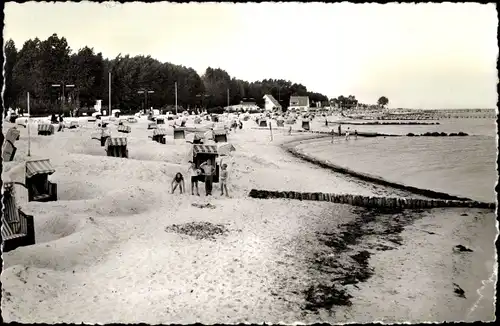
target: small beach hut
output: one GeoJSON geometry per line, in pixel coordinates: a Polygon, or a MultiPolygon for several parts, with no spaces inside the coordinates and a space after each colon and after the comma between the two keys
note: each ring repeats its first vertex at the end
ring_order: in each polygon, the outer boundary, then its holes
{"type": "Polygon", "coordinates": [[[117,127],[117,131],[123,133],[130,133],[131,131],[131,127],[126,125],[120,125],[117,127]]]}
{"type": "Polygon", "coordinates": [[[39,124],[38,127],[38,135],[48,136],[54,134],[54,130],[55,130],[54,126],[51,124],[39,124]]]}
{"type": "Polygon", "coordinates": [[[219,167],[217,163],[218,154],[217,145],[194,144],[192,148],[192,160],[195,164],[198,169],[202,163],[208,160],[211,160],[212,165],[216,167],[216,172],[213,178],[213,183],[219,183],[219,167]]]}
{"type": "Polygon", "coordinates": [[[223,142],[227,142],[227,130],[223,129],[219,129],[217,130],[213,130],[214,140],[217,143],[223,142]]]}
{"type": "Polygon", "coordinates": [[[116,157],[128,158],[127,139],[126,137],[108,137],[106,140],[105,149],[107,153],[107,156],[116,157]]]}
{"type": "Polygon", "coordinates": [[[302,120],[302,128],[305,130],[310,130],[310,121],[308,120],[302,120]]]}
{"type": "Polygon", "coordinates": [[[185,139],[185,132],[183,128],[176,128],[174,125],[174,131],[173,133],[174,139],[185,139]]]}
{"type": "Polygon", "coordinates": [[[3,245],[2,251],[7,252],[22,246],[26,246],[35,244],[35,234],[33,216],[25,214],[21,209],[17,207],[14,184],[13,182],[6,182],[3,186],[4,190],[3,195],[4,214],[2,214],[2,220],[1,233],[3,245]]]}
{"type": "Polygon", "coordinates": [[[25,169],[25,183],[28,190],[28,201],[37,201],[42,202],[53,201],[57,201],[57,184],[49,181],[48,176],[53,174],[55,170],[50,163],[50,159],[39,159],[35,160],[30,160],[26,162],[25,169]]]}
{"type": "Polygon", "coordinates": [[[152,140],[158,142],[162,144],[166,144],[166,140],[165,137],[167,134],[167,130],[163,128],[157,128],[159,129],[155,129],[153,132],[152,140]]]}

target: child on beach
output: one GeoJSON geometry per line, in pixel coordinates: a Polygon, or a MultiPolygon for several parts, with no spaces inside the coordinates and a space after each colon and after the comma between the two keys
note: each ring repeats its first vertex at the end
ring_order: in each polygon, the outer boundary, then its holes
{"type": "Polygon", "coordinates": [[[220,178],[221,196],[224,195],[224,189],[226,193],[226,197],[230,197],[229,196],[227,188],[227,176],[228,178],[227,164],[223,163],[221,167],[220,178]]]}
{"type": "Polygon", "coordinates": [[[180,193],[182,194],[185,187],[183,175],[181,173],[177,173],[172,181],[172,185],[171,183],[172,189],[172,194],[174,193],[175,189],[176,189],[178,185],[180,189],[180,193]]]}
{"type": "Polygon", "coordinates": [[[350,137],[350,127],[348,127],[345,134],[345,138],[347,141],[350,137]]]}
{"type": "Polygon", "coordinates": [[[191,181],[191,187],[192,195],[194,195],[194,188],[196,188],[196,192],[198,196],[200,196],[198,186],[199,177],[201,173],[201,171],[200,170],[196,168],[196,166],[194,162],[190,161],[190,165],[187,172],[190,177],[191,181]]]}

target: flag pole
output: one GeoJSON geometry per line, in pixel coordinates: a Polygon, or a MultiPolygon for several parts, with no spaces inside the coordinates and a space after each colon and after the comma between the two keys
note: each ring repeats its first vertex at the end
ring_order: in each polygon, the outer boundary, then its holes
{"type": "Polygon", "coordinates": [[[175,82],[175,103],[176,115],[178,114],[177,101],[177,82],[175,82]]]}
{"type": "Polygon", "coordinates": [[[273,141],[272,128],[271,122],[269,122],[270,132],[271,137],[271,141],[273,141]]]}
{"type": "Polygon", "coordinates": [[[108,91],[109,95],[109,101],[108,116],[112,115],[111,114],[111,72],[109,72],[109,93],[108,91]]]}
{"type": "Polygon", "coordinates": [[[29,158],[30,154],[30,95],[28,91],[27,93],[27,102],[28,120],[28,124],[27,122],[28,130],[28,151],[27,155],[29,158]]]}

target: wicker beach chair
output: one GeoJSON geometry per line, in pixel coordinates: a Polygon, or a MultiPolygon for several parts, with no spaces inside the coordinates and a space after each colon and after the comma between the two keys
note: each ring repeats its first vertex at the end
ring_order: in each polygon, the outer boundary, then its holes
{"type": "Polygon", "coordinates": [[[26,162],[25,179],[26,188],[28,189],[28,201],[37,201],[42,202],[53,201],[57,201],[57,184],[49,181],[48,176],[53,174],[55,170],[50,163],[50,159],[40,159],[36,160],[31,160],[26,162]]]}
{"type": "Polygon", "coordinates": [[[107,153],[107,156],[126,158],[128,158],[127,139],[128,138],[122,137],[110,137],[106,139],[105,149],[107,153]]]}
{"type": "Polygon", "coordinates": [[[7,252],[15,249],[21,246],[25,246],[35,244],[35,236],[33,216],[25,214],[21,209],[17,207],[14,188],[14,183],[10,182],[4,184],[4,192],[3,197],[4,213],[2,216],[1,221],[2,251],[7,252]]]}
{"type": "Polygon", "coordinates": [[[38,135],[48,136],[53,135],[55,130],[54,125],[50,124],[39,124],[38,127],[38,135]]]}

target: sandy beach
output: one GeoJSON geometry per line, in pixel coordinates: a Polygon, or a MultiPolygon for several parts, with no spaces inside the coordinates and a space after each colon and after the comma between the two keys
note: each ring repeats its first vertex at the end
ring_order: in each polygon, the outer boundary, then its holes
{"type": "MultiPolygon", "coordinates": [[[[174,140],[170,126],[166,145],[151,141],[152,130],[147,130],[148,120],[144,117],[132,125],[128,139],[129,159],[107,157],[103,147],[90,135],[97,130],[95,123],[80,119],[81,127],[47,136],[36,136],[36,125],[31,126],[31,153],[33,158],[49,158],[56,171],[50,179],[58,184],[58,202],[28,202],[26,189],[16,185],[17,204],[35,219],[36,244],[3,254],[2,291],[2,316],[5,322],[72,323],[230,323],[401,322],[494,320],[494,286],[496,282],[496,219],[493,210],[465,209],[436,209],[420,211],[379,212],[339,204],[282,199],[262,200],[247,197],[251,189],[344,193],[374,196],[420,197],[407,192],[371,184],[330,171],[292,156],[282,145],[312,138],[318,135],[294,133],[290,137],[284,129],[274,128],[272,142],[269,130],[256,130],[254,121],[245,121],[243,129],[229,134],[228,140],[237,149],[223,160],[229,165],[229,198],[222,197],[215,183],[213,197],[207,198],[200,183],[200,198],[187,193],[170,194],[170,183],[177,172],[187,173],[190,145],[183,140],[174,140]],[[209,223],[220,232],[212,238],[195,237],[177,232],[179,224],[209,223]],[[466,299],[454,294],[453,283],[459,284],[466,294],[466,299]],[[474,251],[454,254],[453,247],[461,244],[474,251]],[[191,204],[208,204],[212,207],[200,208],[191,204]],[[326,292],[338,294],[332,299],[326,292]]],[[[21,138],[16,143],[18,150],[14,162],[3,162],[2,180],[24,182],[24,162],[27,157],[27,128],[19,127],[21,138]]],[[[115,124],[111,121],[112,136],[119,136],[115,124]]],[[[4,135],[13,124],[3,122],[4,135]]],[[[323,121],[317,120],[312,127],[319,130],[323,121]]]]}

